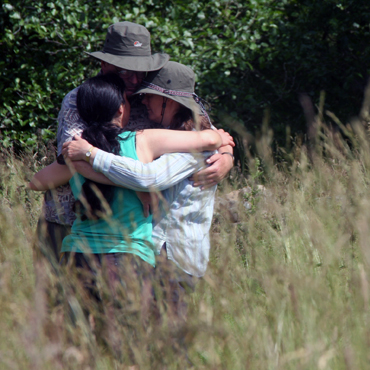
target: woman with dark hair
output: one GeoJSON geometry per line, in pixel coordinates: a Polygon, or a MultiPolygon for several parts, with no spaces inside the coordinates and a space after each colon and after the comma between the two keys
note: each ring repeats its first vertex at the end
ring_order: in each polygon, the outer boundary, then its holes
{"type": "MultiPolygon", "coordinates": [[[[125,105],[126,101],[125,96],[125,84],[121,79],[117,79],[114,74],[108,74],[104,76],[98,76],[81,85],[80,89],[78,90],[76,103],[78,111],[81,117],[86,123],[87,127],[82,134],[82,138],[88,141],[94,146],[111,153],[119,155],[121,150],[118,135],[124,131],[123,126],[128,120],[130,109],[129,104],[125,105]],[[114,122],[118,119],[122,109],[124,109],[125,115],[121,121],[114,122]]],[[[112,201],[114,190],[112,186],[96,183],[90,180],[86,179],[82,186],[83,193],[86,198],[85,207],[81,208],[89,214],[90,219],[101,218],[97,215],[106,213],[102,199],[108,204],[112,201]]],[[[85,213],[80,219],[84,220],[88,219],[85,213]]],[[[78,201],[78,206],[81,207],[81,201],[78,201]]]]}
{"type": "MultiPolygon", "coordinates": [[[[141,301],[142,313],[147,312],[151,297],[151,284],[152,270],[155,264],[152,239],[152,219],[143,215],[141,202],[133,190],[101,184],[85,178],[76,173],[69,181],[76,200],[75,207],[77,217],[73,224],[70,235],[64,238],[62,247],[63,259],[76,267],[82,284],[90,293],[90,297],[100,300],[101,295],[97,291],[96,279],[99,270],[105,278],[114,300],[118,288],[122,286],[120,298],[129,306],[134,295],[135,300],[141,301]]],[[[124,82],[112,73],[93,77],[81,85],[78,91],[76,102],[79,114],[87,125],[81,136],[95,146],[112,154],[123,155],[137,159],[135,147],[126,143],[131,133],[123,131],[128,120],[130,107],[126,99],[124,82]]],[[[108,317],[112,318],[113,303],[105,306],[108,317]]],[[[66,166],[57,165],[59,171],[69,172],[66,166]]],[[[114,322],[110,318],[107,322],[114,322]]]]}

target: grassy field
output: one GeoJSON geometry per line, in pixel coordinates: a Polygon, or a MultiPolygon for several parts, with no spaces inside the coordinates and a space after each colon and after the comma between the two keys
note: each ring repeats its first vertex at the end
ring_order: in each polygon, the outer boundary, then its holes
{"type": "MultiPolygon", "coordinates": [[[[189,317],[183,332],[191,365],[185,356],[179,355],[173,345],[173,330],[166,317],[161,324],[150,323],[144,331],[135,322],[139,335],[130,342],[131,329],[125,326],[118,329],[126,345],[122,345],[123,357],[131,351],[140,369],[302,369],[327,369],[344,370],[367,369],[370,361],[369,289],[370,243],[370,144],[360,122],[355,121],[343,128],[347,134],[347,141],[323,126],[319,131],[314,145],[308,148],[296,142],[289,151],[280,150],[281,162],[275,165],[269,147],[271,138],[267,129],[256,144],[262,164],[255,158],[245,158],[252,170],[246,179],[234,172],[231,182],[222,184],[218,195],[223,198],[230,192],[249,185],[248,190],[233,207],[222,206],[216,211],[212,233],[212,252],[207,274],[199,283],[194,294],[189,297],[189,317]],[[228,212],[232,208],[237,221],[228,212]]],[[[29,154],[20,160],[4,152],[0,164],[0,355],[0,369],[128,369],[116,359],[111,346],[100,338],[99,327],[108,318],[102,313],[97,313],[95,329],[82,312],[83,295],[74,285],[73,278],[62,271],[54,272],[46,262],[34,262],[32,249],[35,226],[40,211],[41,195],[25,190],[25,181],[42,163],[29,154]]]]}

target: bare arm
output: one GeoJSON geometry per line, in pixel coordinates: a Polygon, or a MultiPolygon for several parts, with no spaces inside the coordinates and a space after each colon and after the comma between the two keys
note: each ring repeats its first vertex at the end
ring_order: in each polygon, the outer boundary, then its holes
{"type": "Polygon", "coordinates": [[[136,148],[139,159],[143,161],[142,158],[152,157],[153,160],[166,153],[181,152],[191,152],[212,151],[217,149],[223,145],[234,145],[233,138],[222,130],[187,131],[183,131],[156,129],[151,129],[137,133],[136,140],[136,148]]]}
{"type": "MultiPolygon", "coordinates": [[[[55,188],[68,183],[72,176],[72,171],[75,172],[72,168],[72,170],[66,165],[61,165],[54,161],[52,164],[44,168],[35,174],[32,179],[27,186],[32,190],[39,191],[44,191],[55,188]]],[[[104,175],[100,173],[95,172],[92,168],[87,162],[81,161],[77,161],[73,163],[75,170],[87,178],[97,182],[109,185],[118,186],[110,180],[104,175]]]]}
{"type": "Polygon", "coordinates": [[[60,165],[56,162],[54,162],[41,170],[35,174],[27,186],[32,190],[39,191],[45,191],[49,189],[53,189],[57,187],[65,184],[69,181],[72,176],[70,169],[65,165],[60,165]]]}

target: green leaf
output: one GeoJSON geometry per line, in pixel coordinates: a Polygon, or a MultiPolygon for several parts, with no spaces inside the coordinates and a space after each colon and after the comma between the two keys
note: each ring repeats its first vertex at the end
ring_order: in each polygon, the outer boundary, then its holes
{"type": "Polygon", "coordinates": [[[15,12],[13,13],[9,16],[9,17],[13,19],[21,19],[21,16],[19,12],[15,12]]]}
{"type": "Polygon", "coordinates": [[[13,10],[14,8],[11,4],[7,3],[5,4],[3,4],[3,8],[4,8],[9,11],[13,10]]]}

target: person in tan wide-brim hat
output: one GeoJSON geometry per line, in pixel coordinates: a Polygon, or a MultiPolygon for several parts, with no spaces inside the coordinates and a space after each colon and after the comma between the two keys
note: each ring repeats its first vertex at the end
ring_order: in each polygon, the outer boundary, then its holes
{"type": "Polygon", "coordinates": [[[167,54],[161,53],[151,54],[150,34],[145,27],[137,24],[125,21],[114,24],[109,27],[105,41],[104,47],[102,51],[87,53],[89,55],[100,60],[108,63],[120,68],[133,71],[143,71],[147,72],[157,70],[163,67],[170,58],[167,54]]]}
{"type": "Polygon", "coordinates": [[[127,96],[131,96],[138,88],[148,72],[159,70],[168,62],[169,58],[167,54],[161,53],[151,54],[150,33],[145,27],[134,23],[125,21],[113,24],[108,29],[103,50],[95,52],[87,53],[89,55],[101,61],[102,73],[117,73],[124,81],[126,85],[126,92],[127,96]]]}
{"type": "MultiPolygon", "coordinates": [[[[133,95],[142,94],[157,95],[163,98],[163,102],[161,105],[165,104],[165,109],[162,109],[161,121],[162,125],[166,110],[167,103],[170,103],[169,99],[179,104],[177,110],[182,106],[188,109],[192,112],[193,117],[199,116],[204,116],[209,125],[210,121],[205,109],[200,98],[194,93],[195,85],[195,75],[192,69],[180,63],[169,61],[164,67],[159,70],[155,71],[149,73],[138,90],[133,95]]],[[[146,103],[145,96],[143,102],[147,106],[148,112],[152,112],[146,103]]]]}
{"type": "MultiPolygon", "coordinates": [[[[147,73],[161,68],[169,61],[169,55],[161,53],[152,54],[150,42],[150,33],[144,26],[130,22],[125,21],[112,24],[108,28],[103,50],[86,53],[100,61],[102,74],[113,73],[125,82],[127,97],[131,96],[141,84],[147,73]]],[[[71,226],[76,218],[73,206],[75,202],[70,186],[66,186],[57,188],[54,196],[49,190],[45,195],[45,199],[43,207],[43,213],[39,220],[37,232],[38,237],[37,248],[54,263],[58,262],[62,239],[70,233],[71,226]]],[[[58,164],[65,164],[61,153],[64,142],[71,141],[74,135],[80,135],[86,127],[86,123],[81,119],[76,106],[76,98],[79,86],[68,93],[63,100],[58,119],[58,131],[57,135],[58,149],[58,164]]],[[[145,108],[138,99],[130,99],[131,106],[130,127],[135,128],[139,127],[144,128],[150,127],[151,123],[148,119],[145,108]]]]}

